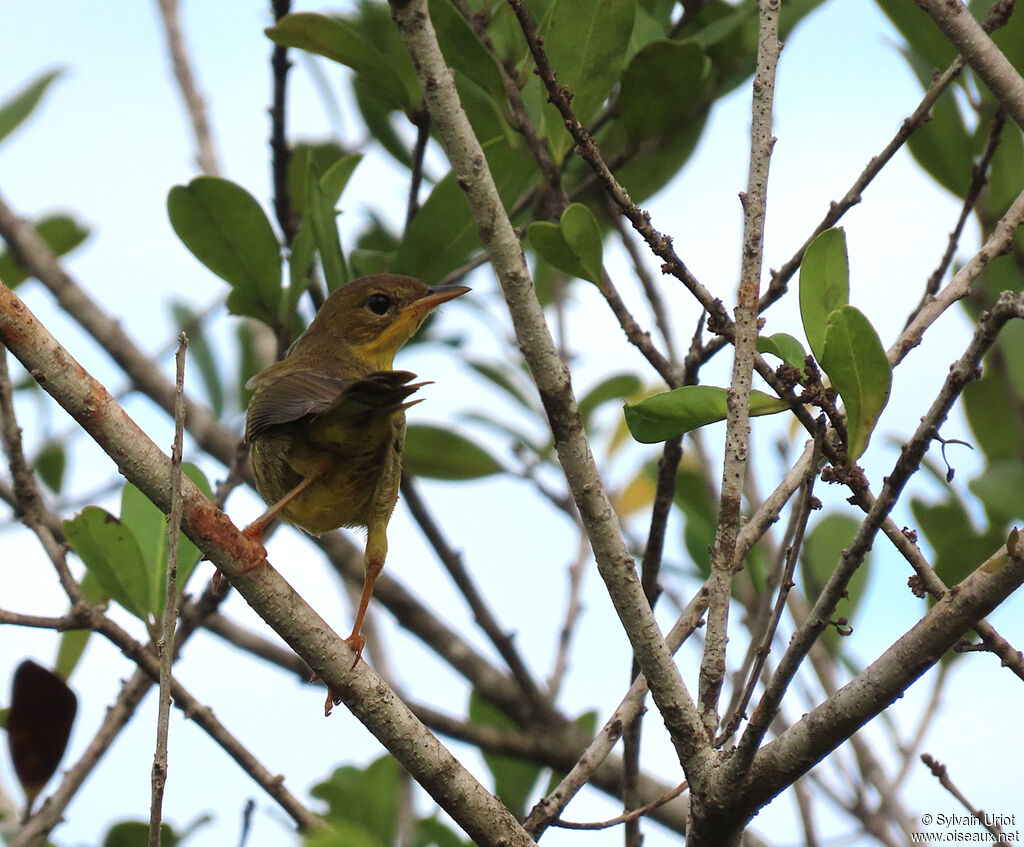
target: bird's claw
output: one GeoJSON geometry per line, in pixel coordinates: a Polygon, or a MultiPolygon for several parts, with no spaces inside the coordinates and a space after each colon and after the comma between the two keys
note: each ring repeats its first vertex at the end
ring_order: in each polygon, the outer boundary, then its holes
{"type": "Polygon", "coordinates": [[[344,639],[344,643],[355,652],[355,658],[350,670],[354,670],[360,660],[366,641],[365,636],[355,633],[344,639]]]}

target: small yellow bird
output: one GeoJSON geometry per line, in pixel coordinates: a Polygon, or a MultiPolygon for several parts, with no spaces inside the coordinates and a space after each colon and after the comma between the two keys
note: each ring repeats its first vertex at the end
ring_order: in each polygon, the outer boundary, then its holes
{"type": "Polygon", "coordinates": [[[418,401],[407,400],[421,385],[410,372],[392,370],[394,357],[435,307],[471,290],[461,285],[429,287],[414,277],[381,274],[356,279],[331,294],[284,359],[256,374],[246,385],[254,391],[247,410],[245,438],[250,448],[250,464],[260,494],[271,507],[244,530],[247,535],[260,542],[266,525],[276,516],[314,535],[340,527],[365,527],[367,532],[364,560],[364,585],[353,628],[345,642],[356,652],[355,668],[366,641],[360,630],[376,579],[383,567],[387,551],[386,529],[398,496],[406,409],[418,401]]]}

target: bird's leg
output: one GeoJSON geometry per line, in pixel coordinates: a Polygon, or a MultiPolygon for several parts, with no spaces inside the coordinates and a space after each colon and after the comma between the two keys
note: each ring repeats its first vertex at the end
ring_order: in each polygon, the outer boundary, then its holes
{"type": "MultiPolygon", "coordinates": [[[[359,662],[367,639],[361,633],[361,628],[374,588],[375,582],[383,568],[387,552],[386,525],[376,528],[372,526],[369,529],[364,560],[364,583],[352,631],[343,641],[355,652],[355,658],[350,670],[355,668],[359,662]]],[[[325,714],[330,715],[333,706],[340,702],[340,698],[329,689],[325,706],[325,714]]]]}
{"type": "Polygon", "coordinates": [[[242,530],[243,534],[255,542],[261,543],[263,532],[268,524],[293,500],[322,475],[319,473],[313,473],[302,479],[299,484],[289,491],[261,515],[253,521],[242,530]]]}
{"type": "MultiPolygon", "coordinates": [[[[256,545],[262,548],[262,536],[267,525],[296,497],[320,477],[321,473],[314,473],[305,477],[292,489],[242,530],[242,534],[256,545]]],[[[219,593],[222,574],[219,568],[214,574],[212,582],[214,593],[219,593]]],[[[241,571],[245,573],[256,568],[266,560],[266,552],[264,548],[261,558],[241,571]]]]}

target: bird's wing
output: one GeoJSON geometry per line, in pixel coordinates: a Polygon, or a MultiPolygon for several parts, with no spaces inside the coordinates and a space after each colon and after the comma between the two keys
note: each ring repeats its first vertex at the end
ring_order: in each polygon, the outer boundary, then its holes
{"type": "Polygon", "coordinates": [[[357,414],[373,410],[390,411],[400,408],[408,396],[418,388],[419,384],[409,384],[416,376],[409,371],[391,371],[375,372],[357,379],[348,379],[329,375],[308,369],[299,369],[257,378],[250,384],[255,390],[247,411],[246,422],[246,440],[250,442],[277,426],[327,414],[331,416],[357,414]]]}

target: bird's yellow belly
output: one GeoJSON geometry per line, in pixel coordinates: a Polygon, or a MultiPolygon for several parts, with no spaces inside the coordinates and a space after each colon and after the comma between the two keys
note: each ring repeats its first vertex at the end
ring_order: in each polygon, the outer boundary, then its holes
{"type": "Polygon", "coordinates": [[[259,440],[250,447],[262,459],[252,463],[258,489],[266,502],[275,503],[282,499],[306,478],[314,479],[281,510],[281,518],[312,534],[317,535],[341,527],[368,527],[373,521],[389,517],[397,498],[401,442],[399,429],[382,442],[372,438],[362,449],[337,452],[314,448],[307,439],[284,437],[259,440]]]}

